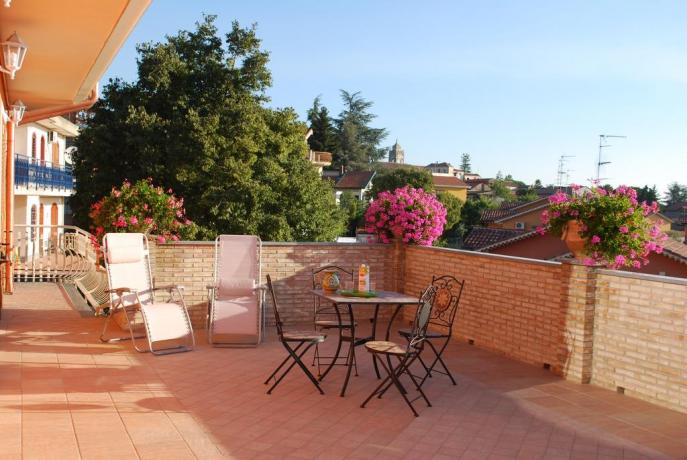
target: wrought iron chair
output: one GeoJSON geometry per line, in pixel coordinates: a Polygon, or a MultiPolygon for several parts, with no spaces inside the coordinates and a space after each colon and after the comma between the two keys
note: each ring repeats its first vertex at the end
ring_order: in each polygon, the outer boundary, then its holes
{"type": "MultiPolygon", "coordinates": [[[[430,327],[427,333],[428,348],[433,352],[433,360],[429,366],[420,355],[418,360],[425,370],[425,374],[420,383],[422,386],[427,378],[431,378],[433,373],[443,374],[449,377],[453,385],[457,384],[443,359],[442,355],[448,344],[452,335],[453,324],[458,310],[460,300],[465,281],[461,281],[450,275],[438,276],[433,276],[432,283],[436,290],[432,312],[429,322],[430,327]],[[441,364],[443,371],[435,369],[436,364],[441,364]]],[[[398,332],[409,341],[413,335],[411,330],[405,329],[398,332]]]]}
{"type": "Polygon", "coordinates": [[[317,380],[308,369],[306,365],[302,362],[302,358],[309,349],[318,344],[324,342],[327,336],[314,331],[296,332],[298,331],[286,332],[283,329],[283,323],[280,318],[277,300],[270,275],[267,275],[267,284],[268,290],[271,296],[277,332],[280,342],[288,352],[288,356],[284,359],[269,377],[264,381],[265,386],[273,379],[275,380],[272,386],[268,389],[267,394],[270,394],[291,370],[297,364],[322,395],[324,393],[317,380]],[[290,360],[294,361],[277,377],[278,373],[290,360]]]}
{"type": "MultiPolygon", "coordinates": [[[[321,356],[319,347],[315,345],[315,353],[313,357],[313,367],[316,363],[319,379],[322,380],[334,365],[347,365],[350,353],[353,353],[353,360],[356,377],[358,375],[357,364],[355,357],[354,347],[350,347],[346,356],[339,357],[343,341],[351,341],[350,334],[345,336],[344,331],[351,331],[351,319],[343,318],[340,311],[335,305],[328,303],[323,303],[321,297],[314,295],[314,322],[316,330],[325,330],[334,329],[338,330],[338,339],[336,351],[332,356],[321,356]],[[333,360],[328,363],[324,375],[322,372],[322,360],[333,360]],[[343,363],[337,363],[338,359],[345,358],[343,363]]],[[[348,270],[342,267],[334,265],[329,265],[312,270],[312,285],[313,289],[322,289],[322,280],[325,272],[332,271],[336,272],[343,285],[345,281],[351,280],[348,288],[352,288],[354,284],[354,274],[352,270],[348,270]]]]}
{"type": "Polygon", "coordinates": [[[406,346],[387,341],[370,341],[365,344],[366,349],[372,354],[374,360],[386,371],[387,375],[361,405],[362,409],[375,396],[381,398],[391,386],[395,386],[413,413],[417,418],[418,414],[412,403],[420,398],[424,399],[428,407],[431,407],[431,403],[423,391],[420,384],[409,368],[422,352],[427,339],[426,335],[436,290],[435,286],[430,286],[421,295],[410,336],[406,346]],[[400,381],[400,377],[404,374],[408,376],[419,395],[412,400],[408,398],[407,391],[400,381]],[[398,364],[394,367],[392,357],[398,359],[398,364]]]}

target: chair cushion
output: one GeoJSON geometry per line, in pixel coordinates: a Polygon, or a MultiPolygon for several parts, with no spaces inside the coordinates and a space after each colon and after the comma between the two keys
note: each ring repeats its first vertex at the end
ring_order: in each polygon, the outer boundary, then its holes
{"type": "Polygon", "coordinates": [[[314,331],[289,331],[283,333],[283,337],[285,341],[305,341],[321,343],[326,339],[326,334],[320,334],[314,331]]]}
{"type": "MultiPolygon", "coordinates": [[[[433,331],[428,329],[426,333],[426,337],[429,339],[436,338],[444,338],[448,337],[447,335],[437,331],[433,331]]],[[[408,329],[402,329],[398,331],[400,335],[401,335],[406,338],[408,338],[412,336],[412,330],[408,329]]]]}
{"type": "Polygon", "coordinates": [[[377,353],[395,355],[406,355],[406,348],[399,345],[393,342],[385,341],[371,341],[364,344],[366,348],[369,352],[377,353]]]}

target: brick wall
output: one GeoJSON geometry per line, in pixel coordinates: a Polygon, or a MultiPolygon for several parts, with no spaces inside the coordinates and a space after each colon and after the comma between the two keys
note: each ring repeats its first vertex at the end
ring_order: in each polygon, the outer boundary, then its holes
{"type": "Polygon", "coordinates": [[[602,269],[598,275],[594,337],[592,383],[610,389],[623,388],[626,394],[687,413],[687,290],[687,281],[681,279],[637,274],[620,274],[602,269]]]}
{"type": "Polygon", "coordinates": [[[563,306],[567,295],[563,290],[564,271],[561,263],[547,262],[439,248],[407,247],[405,258],[405,293],[417,293],[430,282],[433,274],[447,274],[466,281],[454,330],[454,336],[460,340],[472,340],[476,346],[499,352],[519,360],[538,365],[549,364],[556,372],[563,373],[572,352],[565,328],[566,316],[563,306]]]}
{"type": "MultiPolygon", "coordinates": [[[[313,298],[310,293],[312,268],[330,264],[350,268],[357,267],[361,263],[367,263],[371,269],[371,285],[373,289],[393,289],[395,277],[393,268],[395,264],[393,247],[388,245],[346,244],[324,243],[278,243],[264,242],[263,246],[262,259],[262,274],[264,283],[266,274],[271,274],[282,310],[282,319],[287,323],[306,322],[312,319],[313,298]]],[[[189,242],[167,243],[159,245],[151,242],[151,258],[155,283],[159,285],[174,283],[185,285],[185,297],[195,329],[205,327],[208,296],[206,285],[212,283],[214,260],[214,242],[189,242]]],[[[272,323],[272,308],[266,308],[268,323],[272,323]]]]}

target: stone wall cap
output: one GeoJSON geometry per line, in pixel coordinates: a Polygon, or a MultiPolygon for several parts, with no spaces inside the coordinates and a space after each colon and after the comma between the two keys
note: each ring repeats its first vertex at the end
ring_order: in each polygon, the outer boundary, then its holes
{"type": "Polygon", "coordinates": [[[603,275],[614,276],[625,278],[637,279],[664,283],[682,285],[687,286],[687,278],[682,278],[649,274],[607,269],[597,269],[598,273],[603,275]]]}
{"type": "Polygon", "coordinates": [[[407,246],[408,249],[414,249],[445,252],[453,253],[457,253],[469,256],[493,259],[505,260],[514,262],[550,266],[561,266],[562,262],[527,258],[504,255],[499,254],[485,253],[460,249],[426,246],[407,246]]]}

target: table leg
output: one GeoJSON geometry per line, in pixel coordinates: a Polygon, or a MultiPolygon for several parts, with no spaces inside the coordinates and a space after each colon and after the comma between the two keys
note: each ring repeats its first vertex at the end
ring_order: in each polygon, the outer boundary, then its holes
{"type": "Polygon", "coordinates": [[[347,370],[346,375],[340,396],[342,397],[346,395],[345,394],[350,377],[355,357],[355,344],[356,340],[355,329],[355,324],[352,306],[352,304],[347,304],[348,311],[351,324],[351,338],[348,356],[347,365],[347,370]]]}
{"type": "MultiPolygon", "coordinates": [[[[319,381],[322,381],[335,365],[337,364],[342,345],[343,339],[343,334],[342,321],[341,314],[339,310],[339,305],[334,304],[334,307],[337,318],[339,324],[338,331],[338,341],[336,350],[332,359],[330,363],[325,370],[318,378],[319,381]]],[[[319,366],[318,371],[319,373],[319,366]]]]}

